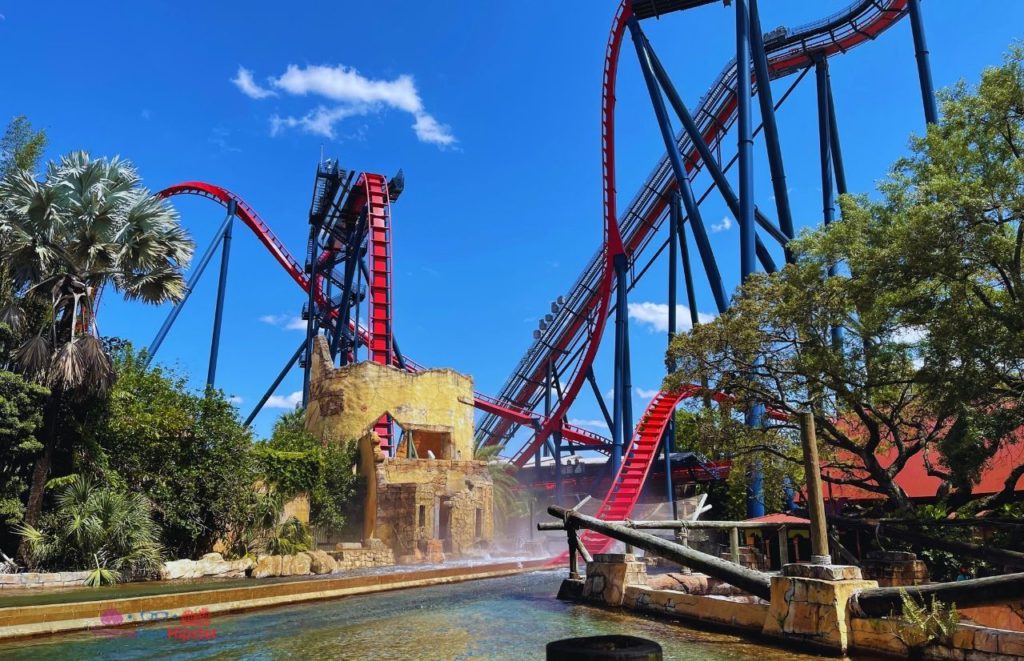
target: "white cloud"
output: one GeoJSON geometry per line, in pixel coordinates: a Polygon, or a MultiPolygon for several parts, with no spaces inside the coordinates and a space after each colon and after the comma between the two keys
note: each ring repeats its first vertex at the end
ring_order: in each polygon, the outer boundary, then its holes
{"type": "MultiPolygon", "coordinates": [[[[275,117],[271,119],[272,135],[278,135],[283,128],[299,128],[307,132],[333,139],[335,135],[334,124],[347,117],[367,114],[389,108],[395,109],[411,114],[415,120],[412,127],[420,141],[447,147],[457,142],[449,126],[441,123],[426,110],[412,77],[406,73],[392,80],[378,80],[367,78],[351,67],[318,65],[303,66],[289,65],[282,75],[270,81],[272,87],[291,96],[318,96],[338,104],[332,108],[320,106],[302,117],[275,117]]],[[[240,66],[237,77],[231,81],[247,96],[258,99],[275,94],[273,90],[263,88],[256,84],[249,70],[240,66]]]]}
{"type": "Polygon", "coordinates": [[[727,216],[723,216],[722,220],[718,223],[712,224],[710,229],[713,233],[717,233],[729,230],[732,226],[732,220],[727,216]]]}
{"type": "Polygon", "coordinates": [[[570,425],[586,428],[607,430],[608,426],[605,420],[601,419],[581,419],[573,418],[568,421],[570,425]]]}
{"type": "Polygon", "coordinates": [[[302,403],[302,391],[295,391],[286,396],[272,395],[265,404],[265,408],[293,410],[302,403]]]}
{"type": "MultiPolygon", "coordinates": [[[[649,326],[649,332],[668,332],[668,317],[669,307],[666,303],[640,302],[628,304],[628,316],[641,324],[649,326]]],[[[676,305],[677,330],[681,332],[691,329],[690,309],[686,306],[676,305]]],[[[698,311],[698,320],[702,323],[707,323],[714,319],[714,315],[698,311]]]]}
{"type": "Polygon", "coordinates": [[[649,400],[654,398],[657,394],[661,391],[657,389],[650,389],[650,390],[638,387],[634,389],[634,393],[638,396],[643,399],[649,400]]]}
{"type": "Polygon", "coordinates": [[[264,88],[257,84],[253,78],[251,71],[239,65],[237,75],[231,81],[242,93],[254,99],[261,99],[272,96],[277,96],[274,91],[264,88]]]}
{"type": "Polygon", "coordinates": [[[233,395],[228,398],[228,402],[234,405],[238,405],[243,404],[244,400],[241,396],[236,395],[233,395]]]}
{"type": "Polygon", "coordinates": [[[334,127],[336,123],[348,117],[367,113],[370,110],[366,107],[344,107],[328,108],[322,105],[301,117],[281,117],[275,114],[271,118],[271,136],[277,136],[284,128],[299,128],[308,134],[319,135],[332,140],[336,137],[334,127]]]}
{"type": "Polygon", "coordinates": [[[259,321],[269,325],[275,326],[289,330],[300,330],[305,331],[307,327],[307,322],[301,319],[301,317],[282,314],[278,315],[264,315],[259,317],[259,321]]]}

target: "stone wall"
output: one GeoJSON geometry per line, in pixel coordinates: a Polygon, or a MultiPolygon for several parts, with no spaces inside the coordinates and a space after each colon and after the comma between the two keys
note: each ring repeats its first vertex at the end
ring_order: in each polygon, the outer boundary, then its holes
{"type": "Polygon", "coordinates": [[[61,588],[82,587],[89,573],[88,571],[41,573],[31,572],[8,574],[0,574],[0,590],[10,589],[61,588]]]}
{"type": "Polygon", "coordinates": [[[374,488],[369,489],[364,520],[364,539],[378,538],[393,550],[396,556],[407,556],[425,552],[425,541],[447,536],[447,552],[458,555],[470,552],[479,542],[488,543],[493,539],[493,485],[485,461],[425,460],[402,458],[385,458],[378,448],[376,455],[374,488]],[[477,510],[480,511],[480,534],[477,536],[477,510]]]}
{"type": "Polygon", "coordinates": [[[334,560],[339,571],[344,570],[391,566],[395,564],[395,559],[391,549],[378,539],[371,539],[367,546],[356,544],[338,544],[335,550],[328,553],[334,560]]]}
{"type": "MultiPolygon", "coordinates": [[[[971,661],[978,659],[1019,659],[1024,657],[1024,632],[1008,631],[961,624],[954,633],[951,640],[942,645],[932,644],[918,647],[914,650],[920,658],[971,661]]],[[[907,632],[900,622],[891,619],[859,618],[851,621],[852,646],[856,651],[881,653],[901,657],[911,656],[911,649],[908,644],[919,645],[921,641],[915,639],[913,633],[907,632]]]]}
{"type": "Polygon", "coordinates": [[[868,553],[866,559],[860,564],[865,578],[875,580],[883,587],[920,585],[929,582],[929,573],[927,565],[912,552],[890,551],[874,551],[868,553]]]}
{"type": "Polygon", "coordinates": [[[359,439],[369,432],[382,415],[390,413],[399,426],[407,430],[419,430],[450,435],[450,456],[434,456],[439,459],[470,459],[473,455],[473,380],[451,369],[432,369],[414,373],[370,362],[362,362],[334,369],[326,339],[318,337],[315,344],[312,368],[310,400],[306,410],[306,428],[320,438],[331,438],[342,441],[359,439]]]}

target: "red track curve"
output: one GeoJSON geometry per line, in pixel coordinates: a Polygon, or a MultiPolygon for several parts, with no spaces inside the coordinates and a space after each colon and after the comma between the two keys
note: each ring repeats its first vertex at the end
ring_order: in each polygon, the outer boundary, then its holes
{"type": "MultiPolygon", "coordinates": [[[[309,292],[309,282],[300,263],[276,236],[268,224],[258,215],[254,209],[239,196],[225,188],[205,182],[189,181],[169,186],[156,194],[162,199],[180,195],[195,195],[212,200],[227,208],[232,201],[236,203],[236,215],[256,236],[281,266],[303,291],[309,292]]],[[[544,418],[505,403],[500,402],[482,393],[474,393],[474,407],[483,411],[496,414],[520,424],[539,424],[541,428],[553,431],[558,417],[544,418]]],[[[583,428],[562,422],[561,432],[566,441],[584,445],[603,445],[609,443],[608,439],[583,428]]],[[[322,291],[322,276],[316,279],[316,300],[322,304],[327,300],[322,291]]],[[[425,368],[406,356],[407,370],[420,371],[425,368]]],[[[366,328],[359,327],[359,335],[369,343],[372,337],[366,328]]],[[[377,187],[385,186],[381,177],[377,187]]],[[[377,347],[382,356],[386,348],[377,347]]],[[[322,255],[319,259],[324,260],[327,255],[322,255]]]]}

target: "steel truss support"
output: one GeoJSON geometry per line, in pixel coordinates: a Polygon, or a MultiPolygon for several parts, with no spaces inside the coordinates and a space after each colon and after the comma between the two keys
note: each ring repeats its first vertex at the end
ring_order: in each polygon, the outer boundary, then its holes
{"type": "Polygon", "coordinates": [[[751,99],[750,18],[746,0],[735,0],[736,21],[737,115],[738,188],[739,210],[737,221],[739,226],[741,278],[744,282],[748,276],[756,272],[756,254],[754,212],[753,149],[751,99]]]}
{"type": "Polygon", "coordinates": [[[245,426],[249,426],[262,409],[265,404],[280,385],[288,373],[306,349],[306,342],[304,338],[294,353],[271,385],[258,402],[245,421],[245,426]]]}
{"type": "MultiPolygon", "coordinates": [[[[554,468],[555,501],[560,503],[562,495],[561,436],[560,430],[552,433],[554,468]]],[[[544,398],[545,418],[550,417],[552,410],[552,390],[555,386],[555,375],[552,362],[548,359],[546,371],[546,378],[544,398]]]]}
{"type": "Polygon", "coordinates": [[[728,299],[725,293],[720,274],[704,225],[701,214],[694,197],[669,120],[662,96],[652,69],[652,64],[645,46],[645,38],[636,19],[630,17],[629,26],[660,129],[667,153],[671,162],[675,179],[693,229],[698,248],[718,311],[723,312],[728,308],[728,299]]]}
{"type": "MultiPolygon", "coordinates": [[[[794,236],[794,230],[779,136],[774,107],[767,61],[767,55],[764,44],[758,9],[758,0],[749,0],[751,48],[757,83],[757,95],[765,137],[767,152],[778,216],[779,229],[791,240],[794,236]]],[[[792,254],[786,250],[787,261],[792,261],[792,254]]]]}
{"type": "Polygon", "coordinates": [[[228,202],[227,211],[227,224],[222,239],[222,255],[221,259],[210,353],[206,386],[209,389],[214,387],[215,381],[223,317],[223,310],[226,292],[226,286],[228,273],[233,222],[234,216],[237,210],[237,202],[233,199],[228,202]]]}
{"type": "MultiPolygon", "coordinates": [[[[709,173],[733,214],[738,218],[740,214],[740,203],[732,186],[728,181],[717,159],[705,141],[696,123],[686,107],[657,56],[646,37],[641,34],[647,59],[660,85],[694,146],[697,150],[709,173]]],[[[781,245],[785,245],[790,239],[754,206],[755,221],[764,229],[781,245]]],[[[759,236],[755,235],[758,255],[762,258],[769,255],[759,236]]],[[[762,261],[765,270],[771,272],[775,270],[775,266],[768,256],[768,262],[762,261]]],[[[675,153],[678,153],[678,145],[673,144],[675,153]]]]}
{"type": "Polygon", "coordinates": [[[225,219],[206,250],[198,262],[186,285],[182,299],[176,303],[162,325],[147,351],[146,363],[147,367],[152,361],[205,270],[217,248],[232,222],[234,214],[229,214],[225,219]]]}
{"type": "Polygon", "coordinates": [[[938,112],[931,71],[929,53],[926,41],[922,14],[920,6],[920,0],[909,0],[909,11],[919,78],[926,122],[930,124],[938,122],[938,112]]]}
{"type": "Polygon", "coordinates": [[[844,162],[842,155],[841,142],[839,137],[838,126],[831,82],[831,76],[827,74],[828,92],[829,116],[829,127],[830,145],[836,185],[836,191],[839,195],[843,195],[848,192],[844,162]]]}
{"type": "Polygon", "coordinates": [[[610,468],[613,474],[618,471],[621,464],[624,444],[629,442],[628,434],[632,434],[631,420],[627,422],[627,403],[631,397],[631,392],[627,391],[629,362],[628,357],[628,309],[626,273],[626,255],[620,253],[614,257],[614,266],[616,282],[615,336],[614,341],[614,376],[612,413],[613,417],[612,434],[613,447],[610,468]]]}

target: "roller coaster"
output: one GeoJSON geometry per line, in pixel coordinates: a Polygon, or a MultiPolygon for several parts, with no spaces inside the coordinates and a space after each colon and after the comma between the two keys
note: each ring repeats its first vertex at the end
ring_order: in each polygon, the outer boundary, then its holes
{"type": "MultiPolygon", "coordinates": [[[[682,400],[702,393],[698,385],[656,394],[633,428],[627,296],[658,259],[668,258],[669,339],[676,331],[678,265],[682,266],[686,299],[694,325],[698,309],[687,232],[689,226],[718,313],[730,305],[701,213],[701,205],[716,189],[739,223],[741,280],[760,268],[775,272],[778,261],[792,259],[785,247],[794,235],[776,115],[810,71],[815,73],[820,159],[823,223],[835,222],[834,197],[847,191],[829,72],[829,60],[871,41],[909,15],[926,122],[936,122],[937,112],[919,0],[859,0],[838,13],[800,27],[762,33],[757,0],[734,0],[736,54],[691,112],[684,103],[642,29],[642,22],[711,4],[716,0],[622,0],[610,28],[602,78],[601,131],[604,241],[567,293],[553,301],[531,344],[495,397],[477,393],[473,405],[483,413],[476,432],[477,446],[500,445],[516,466],[553,457],[556,499],[560,499],[562,454],[582,449],[608,454],[610,483],[596,516],[618,520],[630,516],[659,453],[664,457],[670,495],[674,411],[682,400]],[[634,46],[666,151],[625,208],[619,211],[616,186],[615,113],[618,66],[627,31],[634,46]],[[764,136],[772,182],[776,222],[756,205],[753,193],[753,143],[759,133],[764,136]],[[568,411],[588,383],[610,429],[610,439],[568,423],[568,411]],[[614,326],[614,380],[611,406],[604,401],[593,368],[607,326],[614,326]],[[723,157],[725,137],[735,129],[738,151],[727,160],[723,157]],[[776,102],[770,81],[793,78],[776,102]],[[703,170],[713,182],[697,196],[694,185],[703,170]],[[753,127],[752,99],[758,99],[761,125],[753,127]],[[738,171],[735,189],[725,176],[735,165],[738,171]],[[512,441],[521,429],[527,438],[516,448],[512,441]],[[682,127],[674,131],[672,113],[682,127]]],[[[393,328],[392,302],[391,207],[404,189],[404,177],[343,170],[336,161],[318,164],[309,214],[310,234],[303,263],[293,256],[259,215],[237,195],[217,185],[192,181],[167,187],[159,196],[199,195],[226,207],[227,217],[191,274],[184,299],[174,307],[148,350],[152,360],[189,295],[219,247],[222,254],[207,384],[214,386],[233,219],[248,227],[305,294],[306,336],[246,420],[250,423],[296,363],[304,368],[303,404],[309,394],[309,360],[316,335],[327,337],[333,359],[342,365],[363,359],[415,372],[424,368],[400,351],[393,328]]],[[[385,416],[374,426],[384,448],[393,451],[393,423],[385,416]]],[[[748,503],[750,516],[764,514],[755,474],[748,503]]],[[[596,534],[582,541],[595,552],[611,541],[596,534]]],[[[772,413],[754,409],[746,421],[755,426],[772,413]]],[[[727,394],[712,393],[713,400],[726,401],[727,394]]]]}

